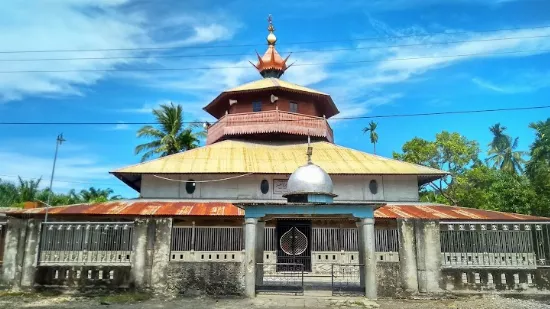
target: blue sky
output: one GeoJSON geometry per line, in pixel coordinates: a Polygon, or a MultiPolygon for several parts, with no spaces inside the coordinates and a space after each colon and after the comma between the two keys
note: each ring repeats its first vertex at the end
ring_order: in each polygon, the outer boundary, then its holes
{"type": "MultiPolygon", "coordinates": [[[[43,50],[100,50],[91,52],[0,53],[0,71],[37,71],[69,70],[73,72],[0,73],[0,122],[43,121],[121,122],[111,126],[2,126],[0,132],[0,178],[13,181],[15,176],[49,178],[57,134],[62,132],[67,140],[60,150],[55,187],[58,191],[91,186],[110,187],[128,198],[137,194],[110,175],[107,171],[139,162],[132,149],[141,142],[134,136],[138,127],[123,122],[153,121],[149,110],[161,103],[172,101],[184,105],[186,120],[212,120],[201,108],[224,89],[257,79],[259,75],[247,61],[255,59],[254,50],[265,51],[266,17],[272,13],[278,39],[277,48],[283,56],[295,50],[291,58],[297,63],[283,76],[286,80],[330,93],[341,111],[340,117],[548,105],[550,96],[550,38],[549,1],[507,0],[428,0],[322,1],[239,1],[50,0],[4,2],[0,14],[0,51],[43,50]],[[92,70],[168,68],[194,68],[199,67],[219,68],[208,70],[104,72],[92,70]],[[89,58],[69,61],[10,61],[16,59],[89,58]],[[101,49],[133,49],[141,47],[161,47],[167,49],[106,51],[101,49]],[[194,57],[165,57],[190,54],[194,57]],[[489,33],[495,29],[516,29],[489,33]]],[[[491,137],[487,128],[498,121],[507,126],[509,134],[520,137],[520,148],[527,150],[534,137],[527,124],[550,117],[550,110],[405,118],[380,119],[378,153],[388,157],[414,136],[430,139],[443,130],[456,131],[479,142],[484,150],[491,137]]],[[[333,121],[337,144],[371,152],[372,146],[361,132],[367,120],[333,121]]]]}

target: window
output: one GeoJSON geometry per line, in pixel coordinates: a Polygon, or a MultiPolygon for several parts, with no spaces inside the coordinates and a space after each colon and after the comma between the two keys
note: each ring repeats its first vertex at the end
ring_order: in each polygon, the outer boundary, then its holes
{"type": "Polygon", "coordinates": [[[290,107],[289,111],[293,113],[297,113],[298,111],[298,104],[295,102],[290,102],[290,107]]]}
{"type": "Polygon", "coordinates": [[[267,194],[269,191],[269,182],[265,179],[261,181],[260,187],[262,194],[267,194]]]}
{"type": "Polygon", "coordinates": [[[186,183],[185,188],[187,193],[189,194],[193,194],[196,188],[196,184],[193,179],[189,179],[186,183]]]}
{"type": "Polygon", "coordinates": [[[376,193],[377,195],[378,189],[378,184],[376,180],[371,180],[369,184],[369,189],[371,193],[375,195],[376,193]]]}
{"type": "Polygon", "coordinates": [[[258,112],[262,110],[262,103],[260,102],[253,102],[253,112],[258,112]]]}

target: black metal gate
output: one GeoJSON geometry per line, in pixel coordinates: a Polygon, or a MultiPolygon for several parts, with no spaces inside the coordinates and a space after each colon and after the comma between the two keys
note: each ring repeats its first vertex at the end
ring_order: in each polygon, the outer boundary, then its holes
{"type": "Polygon", "coordinates": [[[360,264],[332,264],[332,296],[344,296],[365,295],[365,281],[363,276],[364,272],[364,265],[360,264]]]}
{"type": "Polygon", "coordinates": [[[304,277],[303,266],[302,264],[288,263],[258,263],[256,266],[256,284],[255,288],[257,293],[273,293],[294,294],[296,295],[303,294],[304,290],[304,277]],[[274,270],[284,267],[285,271],[276,271],[274,270]]]}
{"type": "Polygon", "coordinates": [[[295,266],[291,265],[302,265],[301,270],[305,272],[311,272],[311,221],[307,220],[278,220],[276,229],[277,245],[277,272],[292,271],[296,271],[295,266]]]}

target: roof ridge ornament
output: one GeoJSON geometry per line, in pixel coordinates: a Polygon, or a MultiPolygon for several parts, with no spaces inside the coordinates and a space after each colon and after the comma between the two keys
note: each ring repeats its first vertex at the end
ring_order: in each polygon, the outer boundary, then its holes
{"type": "Polygon", "coordinates": [[[260,73],[264,78],[280,78],[288,68],[287,63],[290,53],[284,60],[275,49],[275,45],[277,41],[277,38],[274,33],[275,29],[272,18],[271,13],[267,18],[268,24],[267,30],[269,31],[267,38],[268,47],[266,51],[261,58],[257,52],[256,53],[258,57],[258,62],[255,64],[251,62],[251,63],[260,73]]]}

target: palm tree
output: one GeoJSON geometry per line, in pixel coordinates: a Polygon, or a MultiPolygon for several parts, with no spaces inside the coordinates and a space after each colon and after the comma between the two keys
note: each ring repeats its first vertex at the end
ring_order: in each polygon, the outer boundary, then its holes
{"type": "Polygon", "coordinates": [[[93,187],[88,188],[90,189],[80,191],[80,198],[85,202],[93,203],[98,202],[104,202],[110,200],[116,200],[120,199],[120,196],[116,195],[117,196],[112,196],[110,195],[114,192],[113,190],[109,188],[105,189],[97,189],[93,187]]]}
{"type": "Polygon", "coordinates": [[[135,150],[135,154],[144,153],[140,161],[143,162],[155,155],[164,156],[173,154],[198,147],[200,139],[204,134],[204,132],[198,133],[193,132],[193,129],[200,126],[195,124],[185,127],[183,125],[183,113],[181,105],[176,106],[172,103],[169,105],[161,105],[159,109],[153,109],[153,114],[160,126],[160,129],[149,125],[145,126],[138,130],[137,136],[148,138],[153,140],[147,143],[136,146],[135,150]]]}
{"type": "Polygon", "coordinates": [[[519,138],[517,137],[512,141],[511,137],[505,135],[506,139],[506,142],[501,144],[499,147],[506,147],[504,148],[491,148],[488,153],[489,156],[486,160],[487,163],[493,162],[493,167],[496,167],[503,171],[516,174],[523,172],[523,165],[526,161],[522,157],[527,153],[523,151],[517,151],[516,149],[518,146],[519,138]]]}
{"type": "Polygon", "coordinates": [[[509,137],[503,132],[507,129],[505,126],[501,126],[500,123],[496,123],[496,124],[488,128],[493,134],[493,138],[490,144],[489,145],[490,149],[504,149],[508,147],[509,143],[509,137]]]}
{"type": "Polygon", "coordinates": [[[368,127],[363,128],[363,132],[364,134],[368,132],[370,132],[370,140],[373,145],[373,153],[376,154],[376,144],[378,141],[378,135],[376,131],[377,125],[378,124],[373,121],[371,121],[368,127]]]}
{"type": "Polygon", "coordinates": [[[19,198],[18,198],[20,202],[35,201],[36,198],[40,191],[38,188],[40,184],[41,180],[41,178],[40,178],[36,180],[31,179],[29,180],[24,180],[20,177],[18,177],[19,183],[17,187],[19,198]]]}
{"type": "Polygon", "coordinates": [[[4,181],[0,178],[0,207],[9,207],[13,205],[13,204],[17,202],[19,197],[17,187],[16,185],[10,182],[4,181]]]}

